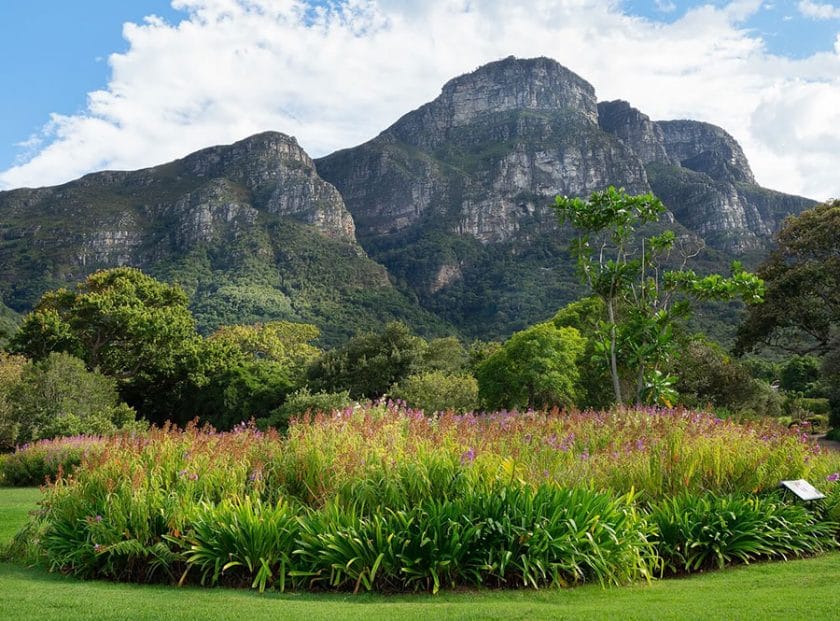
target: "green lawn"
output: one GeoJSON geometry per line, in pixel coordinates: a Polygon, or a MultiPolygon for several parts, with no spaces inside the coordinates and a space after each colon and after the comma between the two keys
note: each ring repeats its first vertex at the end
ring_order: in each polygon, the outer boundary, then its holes
{"type": "MultiPolygon", "coordinates": [[[[239,621],[267,619],[341,620],[346,619],[706,619],[836,619],[840,579],[840,552],[816,558],[785,563],[765,563],[692,577],[604,590],[595,586],[556,591],[502,591],[446,593],[436,596],[313,595],[309,594],[282,595],[220,589],[156,587],[80,581],[6,563],[0,565],[0,619],[235,619],[239,621]]],[[[38,499],[38,490],[0,489],[0,541],[5,541],[38,499]]]]}

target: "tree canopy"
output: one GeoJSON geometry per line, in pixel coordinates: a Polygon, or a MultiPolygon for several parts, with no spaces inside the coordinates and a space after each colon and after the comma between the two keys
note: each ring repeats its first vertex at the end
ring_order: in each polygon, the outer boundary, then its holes
{"type": "Polygon", "coordinates": [[[675,345],[673,322],[689,313],[688,299],[714,300],[738,297],[755,302],[760,301],[764,286],[759,278],[743,270],[739,264],[733,264],[730,278],[715,274],[700,276],[684,266],[691,253],[684,250],[682,265],[675,269],[667,269],[668,260],[676,249],[677,239],[672,230],[646,237],[638,229],[657,222],[667,209],[653,194],[630,196],[623,189],[610,188],[593,193],[587,200],[557,196],[555,210],[561,223],[570,223],[578,235],[571,247],[581,278],[604,304],[606,319],[599,322],[595,332],[597,349],[609,370],[616,402],[668,403],[676,394],[672,387],[676,378],[669,376],[667,370],[675,345]]]}
{"type": "Polygon", "coordinates": [[[578,401],[580,391],[578,361],[585,348],[585,340],[574,327],[558,327],[547,321],[516,333],[497,351],[480,363],[476,372],[480,397],[488,408],[517,408],[553,406],[570,407],[578,401]]]}
{"type": "Polygon", "coordinates": [[[840,200],[835,200],[788,218],[777,235],[777,247],[759,267],[757,273],[766,283],[767,288],[763,304],[750,307],[746,320],[739,328],[736,345],[738,353],[750,351],[761,345],[770,345],[789,352],[825,354],[831,350],[840,330],[840,200]]]}

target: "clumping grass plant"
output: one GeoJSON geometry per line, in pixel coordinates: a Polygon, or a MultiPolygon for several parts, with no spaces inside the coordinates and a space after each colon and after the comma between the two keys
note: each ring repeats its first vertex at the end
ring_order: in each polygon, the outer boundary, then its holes
{"type": "Polygon", "coordinates": [[[412,591],[458,586],[562,586],[590,582],[620,584],[668,572],[691,571],[733,562],[808,554],[836,545],[840,456],[819,450],[803,436],[765,420],[739,424],[703,412],[638,408],[601,412],[534,412],[427,416],[393,402],[296,419],[285,436],[243,425],[226,434],[209,429],[164,427],[141,435],[96,439],[72,474],[65,470],[48,489],[38,516],[17,539],[32,542],[23,548],[55,571],[117,580],[187,582],[271,588],[412,591]],[[772,494],[783,478],[823,481],[830,500],[813,512],[772,494]]]}
{"type": "Polygon", "coordinates": [[[103,443],[103,439],[96,436],[73,436],[42,440],[20,446],[12,453],[2,456],[0,463],[0,485],[16,487],[38,486],[69,474],[87,457],[99,450],[103,443]]]}

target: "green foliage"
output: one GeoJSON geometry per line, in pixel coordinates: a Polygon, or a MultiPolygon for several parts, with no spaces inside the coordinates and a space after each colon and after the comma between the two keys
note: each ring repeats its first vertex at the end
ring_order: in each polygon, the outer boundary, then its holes
{"type": "Polygon", "coordinates": [[[746,320],[739,329],[737,346],[739,352],[749,351],[761,344],[775,345],[787,351],[824,353],[831,350],[831,343],[840,324],[840,259],[836,251],[840,244],[840,200],[820,205],[787,219],[777,236],[777,247],[758,269],[757,273],[767,284],[765,303],[758,306],[751,306],[746,320]]]}
{"type": "Polygon", "coordinates": [[[367,515],[333,506],[302,521],[300,552],[301,574],[310,577],[314,584],[342,589],[436,591],[443,587],[490,585],[527,586],[564,586],[591,581],[603,584],[622,584],[648,575],[649,548],[644,520],[628,506],[627,500],[587,490],[568,490],[545,485],[534,490],[512,485],[483,490],[478,488],[454,499],[425,498],[416,506],[367,515]]]}
{"type": "Polygon", "coordinates": [[[684,493],[657,503],[652,507],[651,520],[659,532],[656,543],[657,552],[663,563],[662,569],[671,573],[693,572],[734,563],[744,563],[763,558],[786,558],[814,554],[834,547],[833,532],[837,525],[821,519],[803,506],[788,504],[776,496],[759,497],[739,495],[693,495],[684,493]]]}
{"type": "Polygon", "coordinates": [[[423,339],[412,334],[411,329],[405,324],[394,322],[387,324],[381,333],[366,333],[353,337],[345,344],[327,352],[314,364],[309,373],[310,385],[316,390],[335,392],[347,390],[352,398],[377,398],[386,393],[391,386],[421,369],[428,346],[423,339]]]}
{"type": "Polygon", "coordinates": [[[490,408],[517,408],[558,406],[570,408],[578,400],[580,391],[577,363],[585,348],[585,342],[576,329],[568,327],[557,327],[551,323],[543,323],[514,334],[500,349],[481,363],[476,372],[481,400],[490,408]]]}
{"type": "Polygon", "coordinates": [[[328,413],[345,409],[353,405],[353,401],[350,397],[348,391],[331,393],[325,392],[312,393],[308,388],[304,387],[290,394],[281,406],[274,410],[264,424],[284,431],[288,426],[290,421],[305,414],[328,413]]]}
{"type": "Polygon", "coordinates": [[[478,406],[478,401],[479,392],[478,383],[472,375],[466,374],[449,374],[443,371],[437,370],[410,375],[401,382],[392,386],[389,392],[391,396],[405,401],[409,406],[423,410],[428,414],[445,411],[466,412],[475,410],[478,406]]]}
{"type": "Polygon", "coordinates": [[[448,374],[459,374],[467,367],[469,354],[457,337],[449,336],[429,340],[423,357],[422,366],[424,370],[433,371],[441,371],[448,374]]]}
{"type": "Polygon", "coordinates": [[[173,397],[167,389],[178,382],[185,351],[198,339],[193,318],[187,307],[187,298],[182,289],[162,283],[133,268],[117,268],[93,273],[73,291],[61,289],[44,294],[33,312],[25,317],[20,329],[12,339],[11,349],[39,361],[52,352],[66,352],[82,359],[90,370],[96,370],[117,380],[120,392],[125,400],[148,417],[168,409],[173,397]]]}
{"type": "Polygon", "coordinates": [[[18,382],[13,386],[8,397],[10,402],[11,416],[18,426],[17,441],[21,443],[61,436],[70,436],[84,434],[108,434],[123,428],[136,429],[134,410],[120,402],[115,381],[96,372],[88,372],[83,361],[64,353],[52,353],[40,362],[27,364],[23,369],[18,382]]]}
{"type": "Polygon", "coordinates": [[[258,362],[265,361],[275,363],[286,370],[292,381],[302,381],[309,366],[319,356],[320,351],[310,343],[318,338],[320,332],[316,326],[308,324],[299,324],[283,321],[274,321],[266,324],[223,326],[208,338],[238,349],[244,356],[258,362]]]}
{"type": "Polygon", "coordinates": [[[611,376],[615,402],[657,403],[670,404],[676,396],[673,386],[674,378],[668,375],[668,365],[675,346],[673,327],[676,320],[687,315],[689,306],[678,295],[703,300],[726,300],[738,297],[755,302],[761,301],[764,286],[759,279],[743,270],[740,264],[733,263],[731,276],[727,278],[714,274],[702,277],[687,269],[665,270],[665,261],[675,248],[676,235],[667,230],[658,235],[636,239],[636,229],[656,222],[665,211],[665,206],[651,194],[632,196],[610,187],[603,191],[593,193],[587,200],[557,196],[555,210],[561,224],[569,222],[576,230],[579,237],[570,245],[582,279],[604,304],[607,318],[600,322],[595,332],[597,349],[611,376]]]}
{"type": "MultiPolygon", "coordinates": [[[[268,418],[272,412],[282,404],[286,396],[294,390],[296,386],[289,369],[281,364],[270,361],[248,361],[222,368],[211,377],[208,382],[195,390],[195,396],[191,399],[189,409],[182,411],[182,416],[187,413],[193,414],[203,422],[210,424],[219,429],[232,429],[235,425],[254,419],[268,418]]],[[[194,417],[190,416],[187,420],[177,421],[182,424],[194,417]]]]}
{"type": "Polygon", "coordinates": [[[577,404],[579,407],[604,408],[612,404],[614,396],[610,386],[609,368],[603,364],[602,343],[598,336],[598,328],[606,318],[606,310],[603,301],[594,295],[571,303],[562,308],[552,317],[551,322],[558,327],[571,327],[577,329],[586,340],[586,346],[583,354],[578,361],[578,368],[580,375],[581,396],[577,404]]]}
{"type": "Polygon", "coordinates": [[[780,386],[783,390],[802,394],[812,395],[815,383],[819,380],[820,374],[820,360],[813,356],[792,356],[783,366],[781,372],[781,381],[780,386]]]}
{"type": "Polygon", "coordinates": [[[193,569],[201,573],[201,584],[215,585],[220,583],[235,586],[249,586],[262,592],[270,585],[284,591],[294,568],[292,555],[296,548],[300,527],[297,508],[281,501],[272,506],[247,496],[243,498],[225,499],[216,505],[202,503],[190,521],[190,530],[184,538],[168,537],[177,547],[188,549],[184,556],[187,568],[181,579],[182,583],[193,569]]]}
{"type": "Polygon", "coordinates": [[[774,411],[763,411],[756,408],[764,402],[761,397],[764,392],[758,381],[754,379],[747,368],[729,356],[716,344],[701,338],[694,338],[684,343],[680,348],[674,364],[675,373],[680,377],[675,387],[679,392],[681,402],[691,407],[702,407],[709,405],[735,411],[750,408],[761,414],[779,414],[774,411]]]}
{"type": "Polygon", "coordinates": [[[25,357],[10,355],[0,350],[0,453],[12,450],[16,446],[20,429],[20,423],[15,413],[14,403],[10,397],[22,374],[27,362],[25,357]]]}

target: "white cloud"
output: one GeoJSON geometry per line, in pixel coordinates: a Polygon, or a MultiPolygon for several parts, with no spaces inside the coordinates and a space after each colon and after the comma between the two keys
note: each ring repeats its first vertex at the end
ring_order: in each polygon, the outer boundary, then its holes
{"type": "Polygon", "coordinates": [[[670,13],[675,11],[677,7],[673,1],[669,0],[655,0],[654,3],[657,10],[664,13],[670,13]]]}
{"type": "Polygon", "coordinates": [[[799,12],[804,16],[812,19],[823,20],[840,19],[840,7],[829,4],[819,2],[815,2],[811,0],[802,0],[797,5],[799,12]]]}
{"type": "Polygon", "coordinates": [[[28,160],[0,173],[0,188],[55,184],[101,168],[130,169],[164,162],[211,144],[231,142],[268,128],[294,135],[314,157],[370,139],[406,112],[436,97],[445,80],[507,55],[553,57],[595,85],[600,100],[624,98],[655,119],[692,118],[722,125],[742,143],[761,184],[822,199],[839,195],[840,127],[834,102],[840,101],[840,40],[835,49],[798,61],[769,55],[758,36],[742,27],[742,22],[762,6],[755,0],[738,0],[718,9],[711,5],[695,7],[671,25],[622,14],[622,2],[590,0],[427,0],[349,0],[338,8],[311,10],[301,0],[174,0],[175,7],[189,12],[182,22],[173,25],[156,18],[123,28],[129,51],[109,57],[112,74],[107,89],[90,93],[84,114],[52,116],[28,160]]]}

